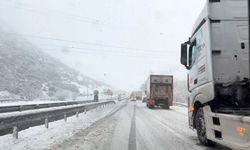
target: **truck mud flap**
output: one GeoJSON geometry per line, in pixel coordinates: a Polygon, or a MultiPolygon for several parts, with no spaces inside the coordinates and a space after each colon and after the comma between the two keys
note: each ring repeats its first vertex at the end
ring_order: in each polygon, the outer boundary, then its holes
{"type": "Polygon", "coordinates": [[[156,99],[156,105],[166,105],[168,101],[167,99],[156,99]]]}

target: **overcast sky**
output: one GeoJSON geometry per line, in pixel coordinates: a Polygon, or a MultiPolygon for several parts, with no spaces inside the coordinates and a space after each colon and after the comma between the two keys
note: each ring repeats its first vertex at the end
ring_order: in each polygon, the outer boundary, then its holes
{"type": "Polygon", "coordinates": [[[179,65],[180,44],[188,39],[190,35],[195,21],[204,5],[205,0],[0,0],[0,25],[6,28],[12,33],[18,33],[17,35],[25,38],[34,43],[43,50],[53,56],[59,59],[64,63],[95,79],[100,80],[120,89],[127,90],[138,89],[150,74],[170,74],[174,75],[176,80],[186,79],[186,72],[183,66],[179,65]]]}

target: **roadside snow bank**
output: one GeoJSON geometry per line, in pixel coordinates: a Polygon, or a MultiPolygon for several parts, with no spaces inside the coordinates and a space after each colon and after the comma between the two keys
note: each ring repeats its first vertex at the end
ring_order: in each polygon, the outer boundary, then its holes
{"type": "Polygon", "coordinates": [[[20,149],[31,150],[36,150],[47,149],[52,145],[55,143],[58,143],[72,136],[80,130],[86,129],[88,127],[95,122],[104,117],[117,108],[124,104],[124,101],[114,104],[106,106],[108,107],[96,109],[89,111],[85,114],[83,113],[79,114],[79,118],[76,118],[76,116],[73,116],[68,118],[66,124],[63,120],[52,122],[50,123],[48,129],[45,128],[44,125],[40,126],[32,127],[26,130],[20,131],[19,134],[19,139],[13,139],[12,135],[11,134],[3,136],[0,136],[0,149],[18,150],[20,149]]]}

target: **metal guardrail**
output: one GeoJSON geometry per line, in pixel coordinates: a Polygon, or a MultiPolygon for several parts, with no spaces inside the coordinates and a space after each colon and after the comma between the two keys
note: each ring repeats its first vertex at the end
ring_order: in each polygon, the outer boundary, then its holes
{"type": "MultiPolygon", "coordinates": [[[[79,104],[83,104],[87,103],[96,102],[93,99],[91,100],[85,100],[69,101],[59,101],[59,102],[55,100],[54,102],[44,103],[22,104],[16,104],[14,105],[10,103],[10,105],[0,105],[0,113],[14,112],[17,111],[23,111],[37,109],[46,108],[62,106],[65,106],[79,104]]],[[[99,99],[99,101],[103,101],[119,99],[115,97],[111,99],[99,99]]],[[[34,102],[36,102],[35,100],[34,102]]]]}
{"type": "Polygon", "coordinates": [[[74,101],[58,102],[45,103],[37,104],[23,104],[19,105],[21,104],[6,106],[0,106],[0,113],[12,112],[19,111],[31,110],[35,109],[48,108],[52,107],[65,106],[79,104],[90,103],[95,101],[93,100],[87,100],[83,101],[74,101]]]}
{"type": "Polygon", "coordinates": [[[67,117],[75,115],[78,117],[78,114],[84,112],[86,113],[89,110],[102,106],[104,107],[106,105],[115,103],[115,101],[107,101],[105,102],[100,102],[85,104],[71,105],[67,106],[63,106],[48,108],[34,110],[30,110],[21,112],[3,113],[0,116],[0,135],[4,135],[6,134],[13,133],[14,138],[18,138],[18,131],[20,131],[28,128],[31,127],[44,124],[48,129],[48,123],[51,122],[58,120],[63,119],[67,120],[67,117]]]}

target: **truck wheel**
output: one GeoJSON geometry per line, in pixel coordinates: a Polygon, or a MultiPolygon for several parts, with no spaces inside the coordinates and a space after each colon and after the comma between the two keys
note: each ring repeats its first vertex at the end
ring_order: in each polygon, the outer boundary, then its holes
{"type": "Polygon", "coordinates": [[[154,105],[149,105],[149,108],[152,109],[154,108],[154,105]]]}
{"type": "Polygon", "coordinates": [[[207,139],[206,129],[204,116],[202,108],[199,108],[197,111],[196,118],[195,116],[195,121],[197,133],[198,138],[201,144],[207,146],[213,146],[214,144],[211,140],[207,139]]]}

